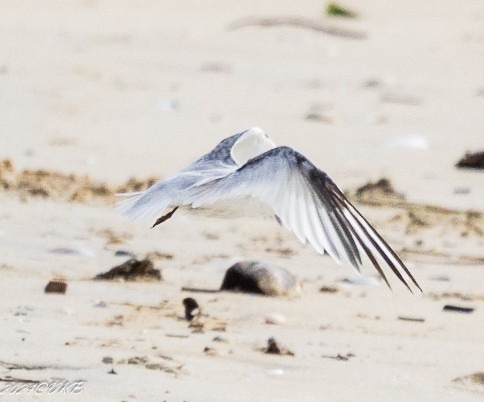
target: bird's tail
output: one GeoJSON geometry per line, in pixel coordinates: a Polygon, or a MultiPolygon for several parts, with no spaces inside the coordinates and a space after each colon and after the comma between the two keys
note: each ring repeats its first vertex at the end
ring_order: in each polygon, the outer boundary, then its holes
{"type": "Polygon", "coordinates": [[[155,221],[163,212],[167,206],[153,195],[154,194],[148,190],[143,191],[126,193],[119,193],[115,195],[120,198],[116,203],[116,207],[121,213],[134,220],[148,220],[155,221]]]}

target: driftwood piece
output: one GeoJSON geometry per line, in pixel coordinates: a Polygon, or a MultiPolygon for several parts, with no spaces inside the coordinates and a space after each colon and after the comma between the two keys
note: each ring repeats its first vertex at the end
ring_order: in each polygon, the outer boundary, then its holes
{"type": "Polygon", "coordinates": [[[228,30],[235,30],[251,26],[274,27],[286,26],[307,29],[317,32],[348,39],[356,39],[361,40],[367,38],[367,34],[363,32],[340,27],[322,22],[318,20],[294,16],[283,16],[281,17],[249,17],[238,20],[229,25],[228,30]]]}

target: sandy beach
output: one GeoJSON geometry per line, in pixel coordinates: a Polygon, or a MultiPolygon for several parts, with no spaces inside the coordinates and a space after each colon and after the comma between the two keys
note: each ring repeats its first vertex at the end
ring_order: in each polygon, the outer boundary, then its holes
{"type": "Polygon", "coordinates": [[[109,0],[46,1],[21,0],[3,3],[0,15],[0,295],[0,400],[145,401],[480,401],[484,396],[484,171],[457,169],[454,164],[468,151],[484,151],[484,5],[474,1],[342,2],[357,18],[330,17],[324,12],[328,3],[317,1],[181,1],[177,2],[109,0]],[[389,277],[393,290],[387,288],[370,265],[363,270],[365,284],[354,284],[355,271],[320,255],[271,220],[245,218],[226,220],[177,214],[153,230],[147,222],[132,222],[115,210],[115,192],[143,187],[180,169],[212,149],[223,138],[258,125],[279,145],[293,146],[329,174],[402,257],[424,291],[412,294],[394,278],[389,277]],[[192,289],[218,290],[229,266],[248,259],[284,267],[297,277],[303,287],[299,295],[274,297],[225,292],[197,292],[192,289]],[[92,278],[133,258],[149,258],[161,273],[162,281],[100,281],[92,278]],[[81,382],[80,392],[58,395],[33,388],[40,383],[81,382]],[[198,327],[186,321],[182,300],[193,297],[203,310],[198,327]],[[362,195],[356,189],[386,177],[394,188],[388,195],[375,188],[362,195]],[[52,279],[68,284],[65,294],[44,293],[52,279]],[[287,354],[264,353],[271,336],[287,354]],[[449,304],[462,311],[445,310],[449,304]]]}

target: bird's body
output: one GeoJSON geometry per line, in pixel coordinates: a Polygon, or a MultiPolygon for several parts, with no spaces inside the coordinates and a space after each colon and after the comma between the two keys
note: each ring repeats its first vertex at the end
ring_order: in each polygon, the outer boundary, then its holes
{"type": "MultiPolygon", "coordinates": [[[[348,200],[330,178],[302,155],[288,146],[277,147],[260,128],[252,128],[244,132],[224,139],[210,152],[178,173],[155,184],[145,191],[127,194],[127,198],[119,203],[121,211],[135,219],[155,219],[169,208],[182,208],[194,212],[223,217],[246,216],[275,216],[282,225],[295,234],[302,243],[309,242],[318,253],[322,254],[326,252],[339,263],[345,261],[358,270],[362,264],[361,256],[366,255],[389,286],[380,264],[382,260],[410,290],[406,277],[420,289],[418,284],[398,256],[348,200]]],[[[155,225],[171,217],[173,211],[158,220],[155,225]]]]}

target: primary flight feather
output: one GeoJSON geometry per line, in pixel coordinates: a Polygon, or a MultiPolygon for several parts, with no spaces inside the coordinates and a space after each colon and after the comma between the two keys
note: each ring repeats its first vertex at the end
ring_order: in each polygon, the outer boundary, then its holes
{"type": "Polygon", "coordinates": [[[408,280],[421,290],[419,285],[400,258],[344,195],[328,175],[320,170],[301,154],[286,146],[277,147],[260,128],[256,127],[224,139],[211,151],[183,170],[141,192],[121,194],[127,198],[119,202],[119,207],[123,213],[134,219],[158,219],[153,226],[169,219],[178,208],[206,214],[221,216],[252,215],[275,215],[279,222],[290,231],[304,244],[308,241],[320,255],[327,252],[337,263],[347,262],[359,271],[362,261],[362,256],[366,255],[380,275],[390,287],[381,264],[390,268],[403,284],[411,291],[408,280]],[[164,213],[169,208],[172,212],[164,213]]]}

